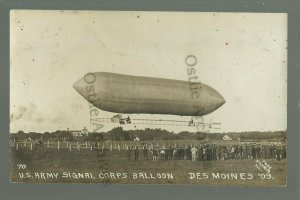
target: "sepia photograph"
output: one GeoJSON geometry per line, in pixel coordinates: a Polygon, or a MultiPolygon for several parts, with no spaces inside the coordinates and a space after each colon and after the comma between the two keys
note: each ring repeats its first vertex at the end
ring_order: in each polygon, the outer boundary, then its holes
{"type": "Polygon", "coordinates": [[[9,136],[10,158],[10,181],[14,183],[88,183],[111,184],[163,184],[262,187],[285,187],[287,183],[287,62],[288,42],[286,13],[198,12],[122,11],[33,10],[10,10],[10,131],[9,136]]]}

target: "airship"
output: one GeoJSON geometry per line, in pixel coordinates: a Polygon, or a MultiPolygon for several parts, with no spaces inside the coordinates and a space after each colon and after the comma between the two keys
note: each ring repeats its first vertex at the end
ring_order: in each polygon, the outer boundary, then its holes
{"type": "Polygon", "coordinates": [[[209,86],[199,82],[186,81],[169,79],[152,77],[136,76],[112,73],[108,72],[96,72],[94,73],[88,73],[74,83],[73,88],[85,99],[96,107],[102,110],[115,113],[134,114],[160,114],[186,116],[201,116],[206,115],[216,110],[225,103],[223,96],[213,88],[209,86]]]}

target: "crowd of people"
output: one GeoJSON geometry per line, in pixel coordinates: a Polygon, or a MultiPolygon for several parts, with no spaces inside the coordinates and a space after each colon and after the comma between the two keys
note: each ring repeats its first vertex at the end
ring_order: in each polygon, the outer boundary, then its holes
{"type": "MultiPolygon", "coordinates": [[[[202,161],[225,160],[254,159],[271,159],[282,160],[286,158],[286,146],[283,144],[262,144],[256,143],[222,144],[189,144],[181,145],[175,144],[163,145],[159,145],[147,144],[137,142],[139,143],[127,144],[122,144],[114,145],[114,149],[125,150],[127,154],[129,160],[141,160],[139,159],[148,160],[153,160],[154,162],[158,160],[183,160],[202,161]]],[[[81,144],[73,144],[73,148],[79,145],[81,149],[82,148],[96,149],[101,151],[106,150],[112,151],[113,147],[112,143],[108,144],[95,142],[86,142],[85,145],[81,144]]],[[[43,147],[44,145],[43,140],[35,140],[33,144],[37,146],[43,147]]],[[[60,146],[70,148],[67,143],[60,146]]],[[[49,142],[45,145],[49,147],[49,142]]]]}
{"type": "Polygon", "coordinates": [[[141,159],[154,161],[161,160],[183,160],[202,161],[223,160],[256,159],[274,159],[281,160],[286,158],[286,149],[285,145],[270,145],[250,144],[227,145],[206,144],[204,145],[191,145],[179,146],[175,145],[163,146],[145,146],[147,145],[140,146],[128,146],[127,151],[128,159],[132,159],[137,160],[141,159]]]}

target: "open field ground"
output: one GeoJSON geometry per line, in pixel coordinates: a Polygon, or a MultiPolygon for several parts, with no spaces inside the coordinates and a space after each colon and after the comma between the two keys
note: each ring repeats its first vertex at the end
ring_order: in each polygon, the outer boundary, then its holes
{"type": "Polygon", "coordinates": [[[149,155],[149,161],[140,154],[139,160],[134,160],[134,157],[129,158],[125,150],[95,149],[83,148],[79,150],[64,148],[59,149],[43,147],[33,147],[31,151],[29,147],[17,149],[15,146],[11,148],[11,182],[53,183],[104,183],[108,184],[113,183],[128,184],[188,184],[211,185],[226,185],[249,186],[284,186],[286,183],[286,160],[267,159],[266,162],[271,167],[270,174],[264,169],[258,169],[256,160],[249,159],[235,160],[202,161],[180,160],[159,160],[154,163],[149,155]]]}

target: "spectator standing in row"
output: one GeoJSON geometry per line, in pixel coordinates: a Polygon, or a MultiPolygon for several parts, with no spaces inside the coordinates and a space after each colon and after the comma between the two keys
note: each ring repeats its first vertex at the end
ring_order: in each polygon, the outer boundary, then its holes
{"type": "Polygon", "coordinates": [[[139,156],[139,150],[137,145],[134,150],[135,160],[138,160],[139,156]]]}
{"type": "Polygon", "coordinates": [[[192,161],[196,161],[196,157],[197,149],[194,145],[191,149],[192,157],[192,161]]]}
{"type": "Polygon", "coordinates": [[[156,162],[158,157],[159,152],[157,148],[156,148],[154,149],[153,150],[153,162],[156,162]]]}

